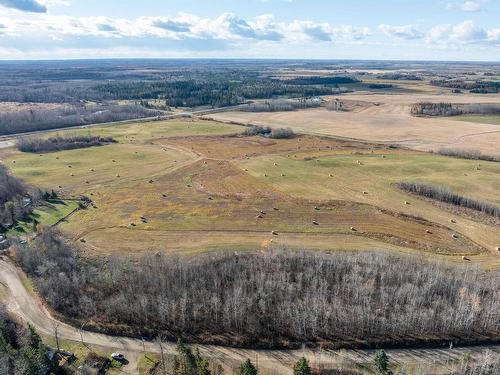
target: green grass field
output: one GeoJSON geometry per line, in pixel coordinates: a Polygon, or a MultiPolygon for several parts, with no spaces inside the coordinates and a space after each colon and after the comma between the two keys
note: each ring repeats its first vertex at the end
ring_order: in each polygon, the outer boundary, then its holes
{"type": "Polygon", "coordinates": [[[213,122],[167,121],[60,131],[60,136],[91,131],[93,135],[114,136],[121,143],[105,146],[35,155],[11,150],[3,151],[4,161],[16,175],[34,185],[58,191],[62,197],[86,195],[94,201],[93,207],[77,212],[59,227],[90,253],[109,254],[117,251],[133,254],[160,250],[187,253],[225,249],[245,250],[279,245],[326,250],[340,249],[418,251],[436,254],[479,254],[493,248],[500,237],[500,228],[463,217],[399,190],[392,183],[412,181],[443,185],[458,193],[499,204],[497,185],[500,167],[498,163],[481,162],[481,169],[475,170],[478,162],[379,146],[304,135],[293,139],[274,140],[258,137],[228,137],[229,134],[241,133],[242,127],[213,122]],[[457,240],[453,233],[462,234],[457,240]]]}
{"type": "Polygon", "coordinates": [[[485,116],[479,115],[464,115],[460,116],[456,116],[452,118],[460,121],[464,121],[478,123],[491,124],[496,125],[500,125],[500,115],[483,115],[485,116]]]}
{"type": "Polygon", "coordinates": [[[35,219],[39,226],[45,227],[54,225],[78,208],[78,202],[73,200],[52,200],[48,202],[44,202],[35,208],[32,214],[25,220],[18,221],[14,227],[9,230],[8,234],[13,235],[20,236],[32,233],[34,230],[34,221],[35,219]]]}

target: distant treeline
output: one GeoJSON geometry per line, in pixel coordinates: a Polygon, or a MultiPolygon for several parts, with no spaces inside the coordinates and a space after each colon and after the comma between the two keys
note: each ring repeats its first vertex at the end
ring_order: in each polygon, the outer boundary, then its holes
{"type": "Polygon", "coordinates": [[[468,90],[472,93],[498,93],[500,90],[500,81],[475,81],[453,80],[431,80],[429,84],[436,86],[457,89],[461,89],[468,90]]]}
{"type": "Polygon", "coordinates": [[[488,202],[462,196],[452,192],[446,187],[430,185],[419,183],[407,182],[403,182],[396,185],[401,189],[410,193],[458,206],[463,207],[482,212],[488,215],[499,218],[500,216],[500,207],[488,202]]]}
{"type": "Polygon", "coordinates": [[[287,80],[285,82],[296,85],[332,85],[345,84],[356,83],[360,81],[356,79],[348,76],[334,76],[330,77],[318,76],[313,76],[309,77],[299,77],[287,80]]]}
{"type": "Polygon", "coordinates": [[[378,75],[375,77],[379,79],[390,80],[416,80],[421,81],[423,78],[417,75],[408,73],[383,73],[385,74],[378,75]]]}
{"type": "Polygon", "coordinates": [[[500,326],[500,306],[498,278],[493,270],[487,276],[477,268],[446,265],[435,261],[370,252],[353,253],[343,252],[327,254],[321,252],[295,251],[286,248],[263,252],[227,252],[209,253],[193,257],[181,257],[159,253],[131,258],[116,254],[109,258],[85,259],[60,238],[48,231],[40,234],[32,246],[18,245],[14,252],[18,262],[33,279],[37,289],[49,306],[75,323],[85,322],[88,328],[124,335],[156,336],[161,331],[171,340],[180,337],[199,342],[239,345],[282,346],[299,346],[305,342],[347,346],[380,345],[440,342],[461,342],[488,337],[498,337],[500,326]]]}
{"type": "Polygon", "coordinates": [[[4,135],[35,131],[77,126],[98,123],[102,123],[140,118],[158,116],[160,112],[147,109],[139,105],[105,105],[101,106],[89,105],[69,105],[64,107],[49,110],[35,109],[0,113],[0,135],[4,135]]]}
{"type": "Polygon", "coordinates": [[[261,102],[252,103],[238,107],[240,111],[253,112],[264,112],[287,111],[293,111],[298,109],[302,109],[318,107],[321,105],[321,100],[314,99],[292,100],[276,99],[278,100],[272,100],[261,102]]]}
{"type": "Polygon", "coordinates": [[[422,102],[413,105],[410,112],[414,115],[435,116],[452,116],[468,114],[495,115],[500,114],[500,104],[463,104],[441,103],[422,102]]]}
{"type": "Polygon", "coordinates": [[[288,82],[255,77],[239,77],[235,80],[230,80],[231,74],[226,75],[208,76],[198,80],[164,81],[146,82],[142,81],[120,82],[110,82],[96,86],[95,90],[106,97],[116,99],[145,99],[160,98],[165,100],[166,106],[177,107],[191,107],[204,106],[221,107],[239,104],[249,99],[269,99],[280,96],[289,97],[306,97],[333,94],[332,88],[324,87],[306,87],[288,82]]]}
{"type": "Polygon", "coordinates": [[[106,137],[85,135],[83,136],[61,137],[52,137],[47,139],[31,137],[29,138],[22,138],[18,141],[17,146],[20,151],[36,153],[84,148],[96,146],[100,146],[111,143],[117,143],[117,141],[111,137],[106,137]]]}
{"type": "Polygon", "coordinates": [[[393,85],[391,84],[376,83],[372,83],[368,85],[368,88],[373,89],[386,89],[393,88],[393,85]]]}

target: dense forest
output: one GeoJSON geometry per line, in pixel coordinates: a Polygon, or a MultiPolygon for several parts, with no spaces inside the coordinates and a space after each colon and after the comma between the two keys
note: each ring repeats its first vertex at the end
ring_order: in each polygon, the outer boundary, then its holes
{"type": "Polygon", "coordinates": [[[262,73],[258,64],[240,66],[236,63],[230,68],[225,65],[219,66],[215,63],[208,65],[199,64],[195,66],[181,64],[171,67],[167,62],[157,66],[140,69],[134,66],[129,69],[96,65],[84,68],[66,68],[37,71],[17,69],[7,70],[5,75],[0,80],[0,101],[14,102],[53,103],[69,103],[74,104],[85,101],[134,100],[157,99],[165,100],[165,105],[172,107],[187,107],[208,106],[217,107],[239,104],[250,99],[269,99],[277,97],[308,97],[339,92],[336,88],[324,86],[329,84],[355,82],[351,77],[318,77],[319,81],[308,83],[299,79],[295,82],[276,79],[262,73]]]}
{"type": "Polygon", "coordinates": [[[193,258],[172,256],[158,253],[137,258],[116,255],[106,259],[82,259],[72,247],[50,230],[40,235],[32,247],[19,245],[15,251],[16,260],[33,278],[39,292],[51,307],[77,323],[85,321],[94,329],[128,335],[157,335],[160,331],[172,339],[182,336],[190,340],[238,345],[283,346],[297,346],[305,342],[325,342],[343,346],[382,345],[453,340],[459,342],[489,337],[498,337],[500,326],[499,274],[492,271],[488,275],[473,267],[448,266],[423,259],[393,256],[380,253],[340,253],[330,254],[282,249],[265,252],[230,252],[210,253],[193,258]]]}

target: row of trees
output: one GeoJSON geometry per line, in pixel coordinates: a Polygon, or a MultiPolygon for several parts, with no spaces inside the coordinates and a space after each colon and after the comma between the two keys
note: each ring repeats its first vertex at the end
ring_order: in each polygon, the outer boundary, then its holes
{"type": "Polygon", "coordinates": [[[251,136],[259,135],[262,136],[275,139],[285,139],[292,138],[296,135],[291,128],[272,128],[265,126],[251,125],[244,130],[244,135],[251,136]]]}
{"type": "Polygon", "coordinates": [[[275,100],[268,100],[268,101],[252,103],[239,107],[239,111],[252,112],[265,112],[288,111],[292,111],[302,109],[320,107],[321,103],[321,100],[309,99],[295,100],[291,100],[277,99],[275,100]]]}
{"type": "Polygon", "coordinates": [[[482,212],[488,215],[499,218],[500,216],[500,207],[488,202],[467,197],[451,192],[448,188],[441,186],[437,186],[420,183],[410,182],[402,182],[396,185],[401,189],[405,191],[432,199],[458,206],[463,207],[482,212]]]}
{"type": "Polygon", "coordinates": [[[458,158],[476,160],[494,161],[496,162],[500,161],[500,157],[492,155],[485,154],[478,150],[470,150],[458,149],[444,148],[438,150],[437,153],[444,156],[454,157],[458,158]]]}
{"type": "Polygon", "coordinates": [[[132,259],[118,255],[105,259],[82,259],[70,246],[50,230],[39,235],[33,247],[19,245],[15,252],[19,264],[33,277],[40,293],[51,307],[78,322],[91,321],[94,328],[123,334],[156,336],[157,332],[165,332],[171,338],[182,336],[200,341],[239,345],[281,346],[306,342],[329,341],[337,345],[399,343],[429,340],[433,338],[467,340],[498,334],[500,326],[500,308],[498,274],[493,271],[487,276],[477,268],[450,266],[420,259],[404,258],[377,253],[339,253],[331,255],[312,252],[299,252],[283,249],[261,253],[250,252],[240,253],[228,252],[212,253],[189,258],[158,254],[132,259]]]}
{"type": "Polygon", "coordinates": [[[414,115],[437,116],[452,116],[468,114],[487,115],[496,115],[500,114],[500,105],[496,104],[461,104],[423,102],[415,104],[411,107],[411,113],[414,115]]]}
{"type": "Polygon", "coordinates": [[[74,136],[62,137],[60,136],[48,138],[31,137],[27,138],[21,138],[17,143],[17,147],[20,151],[33,153],[57,151],[101,146],[106,144],[117,143],[117,141],[111,137],[107,137],[87,135],[80,136],[74,136]]]}
{"type": "Polygon", "coordinates": [[[34,109],[0,113],[0,135],[4,135],[35,131],[67,127],[78,126],[97,123],[102,123],[132,119],[157,116],[160,112],[147,109],[139,105],[104,105],[100,106],[90,105],[70,105],[49,110],[41,109],[34,109]]]}

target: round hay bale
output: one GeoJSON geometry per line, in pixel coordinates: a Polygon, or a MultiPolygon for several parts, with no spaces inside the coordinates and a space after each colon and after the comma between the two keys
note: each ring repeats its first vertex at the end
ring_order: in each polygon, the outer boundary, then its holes
{"type": "Polygon", "coordinates": [[[320,210],[320,209],[317,205],[316,207],[315,205],[314,210],[320,210]]]}
{"type": "Polygon", "coordinates": [[[500,251],[500,247],[496,247],[496,251],[500,251]]]}
{"type": "Polygon", "coordinates": [[[119,173],[118,175],[116,175],[117,178],[121,178],[120,177],[119,173]]]}
{"type": "Polygon", "coordinates": [[[366,195],[369,193],[367,191],[363,191],[363,194],[366,195]]]}
{"type": "Polygon", "coordinates": [[[74,177],[74,173],[71,173],[70,176],[73,177],[74,177]]]}
{"type": "Polygon", "coordinates": [[[428,234],[432,234],[432,232],[430,230],[426,230],[427,235],[428,234]]]}
{"type": "Polygon", "coordinates": [[[316,221],[313,221],[312,224],[317,226],[320,224],[316,221]]]}
{"type": "Polygon", "coordinates": [[[406,201],[404,201],[405,206],[406,205],[410,205],[410,202],[406,201]]]}
{"type": "Polygon", "coordinates": [[[456,220],[452,219],[450,219],[451,224],[452,223],[456,223],[456,220]]]}
{"type": "Polygon", "coordinates": [[[285,174],[281,174],[281,177],[285,177],[286,175],[285,174]]]}
{"type": "Polygon", "coordinates": [[[358,230],[354,227],[350,227],[350,230],[352,231],[356,231],[358,230]]]}
{"type": "Polygon", "coordinates": [[[464,256],[462,256],[462,260],[466,261],[470,261],[470,259],[468,257],[464,256]]]}
{"type": "Polygon", "coordinates": [[[452,234],[452,238],[457,239],[460,237],[456,234],[452,234]]]}
{"type": "Polygon", "coordinates": [[[330,172],[329,177],[333,177],[333,173],[332,175],[330,172]]]}
{"type": "Polygon", "coordinates": [[[273,210],[278,211],[279,211],[279,208],[275,207],[273,207],[273,210]]]}
{"type": "Polygon", "coordinates": [[[278,233],[277,232],[273,230],[272,232],[271,230],[271,234],[274,235],[278,235],[278,233]]]}
{"type": "Polygon", "coordinates": [[[274,166],[277,166],[279,164],[275,163],[274,162],[274,166]]]}

